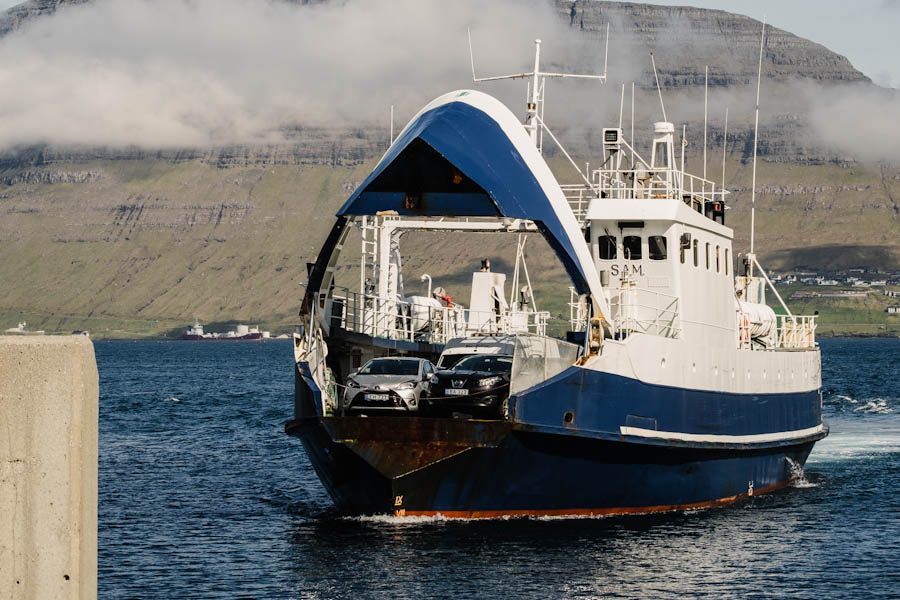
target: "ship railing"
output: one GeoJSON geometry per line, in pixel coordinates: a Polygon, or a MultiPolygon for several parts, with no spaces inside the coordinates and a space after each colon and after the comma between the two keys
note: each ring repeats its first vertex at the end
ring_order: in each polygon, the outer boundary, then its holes
{"type": "Polygon", "coordinates": [[[800,316],[776,315],[776,344],[778,348],[795,349],[806,349],[815,347],[815,331],[817,327],[817,316],[800,316]]]}
{"type": "Polygon", "coordinates": [[[586,220],[588,209],[592,200],[596,197],[597,193],[588,186],[584,184],[561,184],[560,186],[575,217],[578,223],[583,226],[586,220]]]}
{"type": "Polygon", "coordinates": [[[330,303],[330,312],[327,318],[330,327],[380,338],[439,344],[443,344],[452,339],[477,334],[497,333],[508,334],[524,332],[545,336],[550,315],[548,311],[475,311],[454,305],[438,307],[429,306],[352,291],[346,288],[335,288],[330,303]]]}
{"type": "Polygon", "coordinates": [[[714,202],[724,202],[729,192],[712,181],[689,173],[674,169],[653,169],[646,168],[629,170],[599,169],[593,171],[592,176],[595,188],[601,198],[618,199],[680,199],[697,211],[705,214],[707,204],[714,202]]]}
{"type": "Polygon", "coordinates": [[[753,336],[755,324],[750,321],[744,313],[738,313],[738,347],[742,349],[757,350],[798,350],[816,348],[815,331],[817,327],[817,316],[777,315],[774,325],[764,336],[758,337],[753,336]]]}
{"type": "Polygon", "coordinates": [[[587,330],[587,321],[588,317],[587,310],[587,304],[582,300],[582,296],[577,293],[576,288],[569,286],[570,298],[568,303],[569,311],[569,329],[574,332],[583,332],[587,330]]]}
{"type": "Polygon", "coordinates": [[[542,382],[560,373],[575,363],[579,356],[580,346],[549,337],[529,334],[517,334],[515,338],[512,369],[510,383],[510,393],[515,394],[542,382]]]}
{"type": "MultiPolygon", "coordinates": [[[[610,299],[611,318],[619,335],[637,332],[664,337],[677,338],[681,337],[680,306],[680,297],[637,286],[626,282],[610,299]]],[[[575,331],[585,331],[587,324],[586,307],[574,288],[570,286],[569,315],[570,330],[575,331]]]]}
{"type": "Polygon", "coordinates": [[[610,306],[617,333],[622,336],[631,333],[641,333],[677,339],[681,335],[680,312],[680,299],[676,296],[626,283],[618,290],[618,294],[610,299],[610,306]]]}

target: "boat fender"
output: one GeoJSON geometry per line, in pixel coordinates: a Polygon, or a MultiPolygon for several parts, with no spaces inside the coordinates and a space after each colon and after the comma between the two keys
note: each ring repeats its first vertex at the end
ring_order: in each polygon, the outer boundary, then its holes
{"type": "Polygon", "coordinates": [[[601,349],[604,335],[603,329],[600,317],[592,317],[590,320],[590,350],[592,354],[599,353],[600,349],[601,349]]]}

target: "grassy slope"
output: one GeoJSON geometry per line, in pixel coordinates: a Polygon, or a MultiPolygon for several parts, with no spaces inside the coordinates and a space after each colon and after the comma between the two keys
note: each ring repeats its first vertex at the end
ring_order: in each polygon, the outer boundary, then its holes
{"type": "MultiPolygon", "coordinates": [[[[238,321],[257,323],[278,332],[292,326],[307,262],[313,260],[332,223],[334,213],[351,189],[368,173],[374,161],[356,166],[245,166],[222,169],[199,161],[172,163],[160,159],[53,165],[42,170],[102,171],[101,179],[82,184],[18,185],[0,188],[0,330],[25,318],[30,327],[57,330],[88,329],[101,336],[171,335],[195,319],[225,327],[238,321]]],[[[900,266],[900,225],[891,196],[900,198],[900,171],[875,167],[801,166],[761,162],[757,181],[785,186],[757,196],[757,251],[768,268],[809,263],[851,267],[875,257],[885,266],[900,266]],[[840,187],[861,186],[862,191],[848,191],[840,187]]],[[[455,297],[467,303],[469,275],[485,256],[511,277],[516,237],[478,234],[410,235],[402,241],[408,293],[421,288],[417,277],[426,270],[455,297]]],[[[528,260],[540,307],[563,319],[567,316],[568,279],[547,245],[535,234],[528,241],[528,260]]],[[[736,251],[746,250],[750,192],[732,195],[729,224],[737,230],[736,251]]],[[[358,241],[351,235],[341,281],[358,282],[358,241]]],[[[749,189],[750,168],[735,161],[728,164],[728,186],[749,189]]],[[[571,179],[568,168],[560,159],[549,160],[563,182],[571,179]]],[[[878,324],[844,319],[847,327],[878,324]]]]}

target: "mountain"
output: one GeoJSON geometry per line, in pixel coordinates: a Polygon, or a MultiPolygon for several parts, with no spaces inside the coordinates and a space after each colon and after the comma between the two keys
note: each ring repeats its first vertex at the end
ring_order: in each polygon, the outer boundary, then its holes
{"type": "MultiPolygon", "coordinates": [[[[269,145],[237,144],[207,148],[65,147],[42,145],[0,151],[0,282],[0,329],[26,319],[30,326],[53,330],[89,329],[107,336],[170,333],[198,318],[205,323],[245,321],[288,330],[296,313],[307,262],[313,260],[337,209],[386,149],[386,127],[354,125],[346,127],[294,125],[284,130],[284,142],[269,145]]],[[[812,90],[813,97],[876,87],[845,58],[815,43],[770,27],[764,57],[766,115],[761,126],[757,202],[757,249],[769,267],[844,268],[865,265],[900,269],[900,169],[889,162],[862,162],[849,150],[822,141],[807,99],[797,100],[796,90],[812,90]]],[[[556,16],[595,58],[602,54],[605,22],[611,22],[615,43],[611,48],[606,120],[582,132],[564,124],[556,131],[579,159],[597,157],[600,126],[618,118],[618,85],[635,80],[639,89],[637,139],[645,138],[659,111],[648,53],[654,53],[670,117],[689,131],[688,163],[692,172],[701,172],[703,67],[710,65],[710,90],[752,103],[761,22],[721,11],[629,3],[554,1],[556,16]]],[[[427,271],[457,298],[482,257],[489,255],[500,270],[515,260],[507,238],[478,236],[421,238],[411,235],[403,239],[404,265],[412,275],[427,271]]],[[[753,132],[752,109],[730,113],[725,182],[732,192],[727,222],[737,230],[736,250],[746,250],[753,132]]],[[[529,243],[529,264],[541,277],[536,289],[554,314],[565,315],[565,274],[545,244],[535,236],[529,243]]],[[[0,15],[0,37],[62,8],[73,10],[88,0],[30,0],[0,15]]],[[[721,172],[723,132],[721,115],[709,122],[709,167],[717,180],[721,172]]],[[[548,145],[547,157],[561,181],[577,181],[567,161],[548,145]]],[[[357,278],[351,241],[349,255],[338,276],[348,283],[357,278]]]]}
{"type": "Polygon", "coordinates": [[[7,9],[3,15],[0,15],[0,37],[4,36],[12,31],[25,25],[30,21],[36,18],[52,14],[62,7],[87,3],[91,2],[91,0],[29,0],[7,9]]]}

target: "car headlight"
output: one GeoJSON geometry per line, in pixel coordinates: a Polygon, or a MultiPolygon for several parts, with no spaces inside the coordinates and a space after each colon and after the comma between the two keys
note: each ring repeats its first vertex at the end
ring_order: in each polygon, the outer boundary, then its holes
{"type": "Polygon", "coordinates": [[[430,383],[435,385],[439,383],[439,379],[437,375],[433,375],[430,380],[430,383]]]}
{"type": "Polygon", "coordinates": [[[407,382],[401,383],[395,386],[395,389],[401,390],[408,389],[412,389],[415,387],[416,383],[415,381],[409,381],[411,382],[407,382]]]}
{"type": "Polygon", "coordinates": [[[351,388],[358,388],[362,387],[358,382],[353,379],[348,379],[347,382],[347,386],[351,388]]]}
{"type": "Polygon", "coordinates": [[[498,376],[491,377],[482,379],[478,382],[479,387],[488,387],[493,386],[501,382],[502,378],[498,376]]]}

